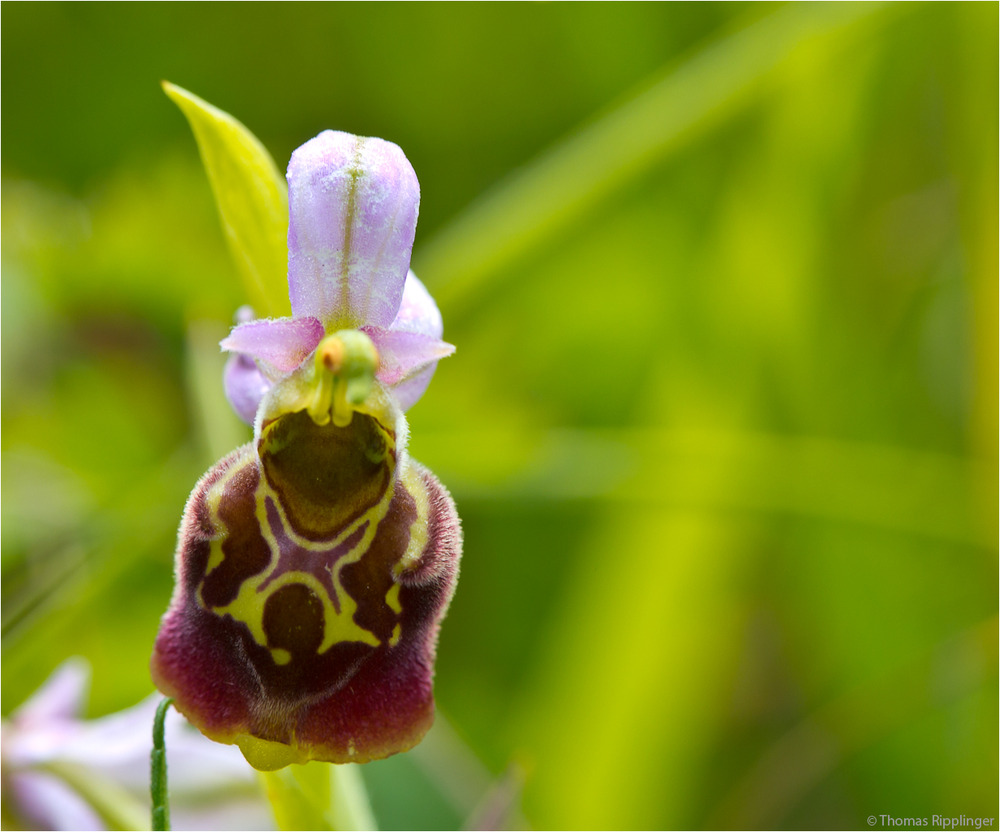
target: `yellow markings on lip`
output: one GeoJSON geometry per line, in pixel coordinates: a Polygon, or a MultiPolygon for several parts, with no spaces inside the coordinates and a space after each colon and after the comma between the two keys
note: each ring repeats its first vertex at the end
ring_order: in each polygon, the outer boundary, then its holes
{"type": "Polygon", "coordinates": [[[221,545],[221,540],[214,540],[210,542],[209,557],[205,572],[206,579],[213,570],[217,568],[223,562],[224,556],[221,545]]]}
{"type": "MultiPolygon", "coordinates": [[[[359,545],[366,548],[374,534],[374,530],[386,515],[394,490],[394,484],[390,482],[387,492],[378,503],[374,505],[347,526],[333,538],[322,540],[312,540],[302,536],[296,531],[276,494],[267,486],[266,496],[270,496],[279,516],[279,522],[287,539],[298,548],[319,553],[325,552],[332,548],[340,546],[367,522],[370,526],[359,545]]],[[[277,550],[277,542],[274,538],[273,532],[267,519],[266,501],[258,497],[256,515],[263,534],[273,552],[277,550]]]]}
{"type": "MultiPolygon", "coordinates": [[[[269,492],[278,511],[283,531],[296,546],[307,550],[321,552],[340,545],[367,522],[365,532],[356,545],[346,554],[340,557],[330,569],[331,579],[342,610],[338,614],[321,583],[315,582],[321,588],[317,593],[324,606],[324,638],[317,652],[321,654],[340,641],[360,641],[376,647],[379,643],[374,634],[354,623],[353,616],[357,609],[357,602],[344,590],[339,576],[342,568],[361,559],[368,550],[376,535],[379,523],[387,513],[394,491],[391,483],[386,494],[380,502],[367,511],[333,540],[321,542],[309,541],[295,533],[282,506],[268,486],[263,485],[260,490],[269,492]],[[349,637],[349,633],[360,634],[360,637],[349,637]]],[[[278,545],[269,524],[262,522],[262,529],[266,540],[273,554],[278,551],[278,545]]],[[[295,581],[288,581],[282,575],[264,590],[268,596],[275,589],[295,581]]],[[[262,575],[265,580],[276,568],[277,559],[272,553],[272,562],[262,575]]],[[[258,498],[258,517],[265,512],[263,499],[258,498]]],[[[262,613],[266,598],[258,602],[262,613]]],[[[291,575],[307,573],[287,573],[291,575]]]]}
{"type": "Polygon", "coordinates": [[[388,591],[385,599],[388,606],[397,614],[402,613],[402,607],[399,600],[400,584],[393,584],[388,591]]]}
{"type": "MultiPolygon", "coordinates": [[[[257,575],[243,582],[237,598],[226,606],[212,608],[217,615],[229,615],[248,626],[255,641],[262,646],[268,646],[263,626],[263,613],[267,599],[283,587],[299,583],[309,588],[322,604],[324,616],[324,639],[317,652],[321,654],[338,642],[362,642],[376,647],[380,642],[372,633],[356,624],[353,619],[358,604],[345,592],[338,592],[341,608],[338,614],[325,587],[314,575],[300,571],[292,571],[280,575],[263,590],[259,587],[269,578],[266,573],[257,575]]],[[[291,658],[285,650],[271,648],[272,656],[278,664],[286,664],[291,658]],[[282,662],[283,654],[287,657],[282,662]]]]}
{"type": "Polygon", "coordinates": [[[398,577],[403,573],[416,567],[428,544],[429,516],[429,496],[424,482],[414,467],[408,467],[401,477],[402,482],[416,503],[416,516],[409,529],[409,539],[407,547],[399,561],[393,568],[393,577],[398,577]]]}
{"type": "MultiPolygon", "coordinates": [[[[304,538],[295,531],[281,502],[261,471],[254,498],[254,516],[270,552],[270,560],[265,569],[243,580],[234,599],[226,605],[212,607],[204,602],[202,591],[205,579],[222,564],[226,556],[222,548],[227,536],[227,526],[220,518],[220,508],[229,482],[248,464],[256,464],[256,453],[249,447],[224,475],[206,491],[204,500],[215,535],[209,544],[209,558],[196,597],[202,607],[221,617],[228,616],[244,624],[256,643],[268,649],[276,665],[288,665],[293,655],[285,648],[269,647],[263,623],[266,603],[275,592],[289,585],[302,584],[311,590],[322,606],[324,633],[317,651],[321,655],[339,642],[359,642],[375,647],[381,643],[374,633],[354,622],[359,603],[348,594],[340,579],[341,569],[361,559],[371,546],[395,493],[395,482],[391,481],[380,501],[338,533],[333,539],[318,541],[304,538]],[[343,544],[363,526],[366,526],[360,540],[330,566],[330,577],[333,588],[332,596],[326,583],[309,571],[298,570],[276,575],[280,559],[279,543],[268,517],[268,500],[272,501],[283,538],[305,553],[314,552],[317,556],[343,544]]],[[[429,494],[415,467],[408,466],[399,474],[403,484],[415,501],[416,517],[410,527],[407,549],[393,568],[394,578],[417,566],[428,545],[429,494]]],[[[397,616],[402,612],[399,584],[393,584],[386,593],[385,602],[397,616]]],[[[374,418],[375,425],[385,437],[387,448],[395,445],[395,433],[386,428],[380,419],[374,418]]],[[[397,622],[388,642],[391,648],[401,639],[401,625],[397,622]]],[[[332,366],[324,369],[335,370],[340,357],[332,350],[326,358],[332,366]]]]}
{"type": "MultiPolygon", "coordinates": [[[[265,478],[261,477],[256,494],[255,516],[272,556],[267,568],[243,581],[236,598],[224,606],[209,607],[205,604],[199,586],[198,599],[202,606],[221,616],[228,615],[247,626],[255,642],[264,647],[269,647],[263,625],[264,608],[269,597],[280,589],[291,584],[307,585],[323,606],[324,634],[317,652],[321,655],[339,642],[361,642],[377,648],[381,642],[373,633],[353,621],[358,605],[343,587],[339,577],[342,568],[361,559],[371,545],[378,530],[379,523],[386,515],[395,490],[391,483],[381,501],[346,528],[331,541],[309,541],[295,533],[277,496],[267,483],[265,478]],[[319,553],[340,545],[366,523],[365,532],[356,545],[338,559],[330,571],[335,595],[340,607],[339,613],[324,584],[312,573],[301,571],[291,571],[272,578],[280,560],[278,542],[267,518],[267,499],[272,501],[277,510],[283,533],[297,547],[319,553]]],[[[214,527],[225,530],[225,525],[218,518],[218,509],[228,476],[207,496],[214,527]]],[[[224,538],[220,536],[210,543],[210,568],[206,570],[205,577],[222,562],[225,556],[221,549],[224,538]]],[[[269,648],[275,664],[284,665],[291,661],[291,654],[283,648],[269,648]]],[[[398,608],[398,585],[394,596],[398,608]]]]}
{"type": "Polygon", "coordinates": [[[242,471],[247,461],[248,454],[240,454],[244,458],[232,465],[208,490],[205,495],[205,504],[209,511],[210,522],[216,533],[210,544],[210,552],[204,575],[206,577],[222,563],[224,556],[221,546],[224,538],[221,532],[226,528],[219,516],[220,503],[226,487],[235,476],[242,471]]]}
{"type": "MultiPolygon", "coordinates": [[[[398,615],[402,613],[402,606],[399,599],[400,585],[394,582],[387,593],[385,600],[388,606],[398,615]]],[[[387,644],[391,647],[395,647],[399,641],[401,634],[401,624],[397,621],[387,644]]]]}

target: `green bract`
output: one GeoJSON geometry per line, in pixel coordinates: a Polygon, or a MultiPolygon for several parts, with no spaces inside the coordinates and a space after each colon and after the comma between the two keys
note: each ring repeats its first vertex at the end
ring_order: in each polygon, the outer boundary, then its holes
{"type": "Polygon", "coordinates": [[[288,307],[284,289],[287,256],[286,241],[288,222],[287,186],[272,157],[255,136],[236,119],[189,92],[168,82],[163,82],[164,91],[180,108],[188,120],[196,138],[204,165],[218,205],[226,238],[246,286],[253,306],[265,315],[283,314],[288,307]]]}

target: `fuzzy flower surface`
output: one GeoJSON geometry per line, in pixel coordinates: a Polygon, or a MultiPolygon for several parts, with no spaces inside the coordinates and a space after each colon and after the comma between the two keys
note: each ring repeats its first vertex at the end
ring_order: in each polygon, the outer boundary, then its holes
{"type": "Polygon", "coordinates": [[[295,151],[288,166],[288,281],[292,318],[253,321],[247,311],[221,346],[232,353],[224,374],[226,394],[238,415],[254,425],[254,439],[216,464],[197,484],[186,506],[179,533],[174,594],[157,638],[151,665],[155,684],[209,738],[238,745],[251,764],[264,771],[306,761],[363,762],[405,750],[418,743],[433,721],[432,679],[438,627],[453,594],[461,551],[461,530],[452,499],[434,475],[407,455],[408,428],[403,412],[425,392],[439,360],[454,350],[441,340],[443,322],[433,299],[409,268],[419,203],[419,185],[410,164],[396,144],[327,130],[295,151]]]}

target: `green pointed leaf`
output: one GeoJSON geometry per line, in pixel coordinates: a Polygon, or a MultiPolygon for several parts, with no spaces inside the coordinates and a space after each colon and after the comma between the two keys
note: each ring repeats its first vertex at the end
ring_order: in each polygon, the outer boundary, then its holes
{"type": "Polygon", "coordinates": [[[164,91],[180,108],[192,127],[220,212],[224,231],[252,304],[260,316],[281,316],[289,313],[287,294],[287,230],[288,222],[287,185],[269,153],[252,133],[236,119],[189,92],[168,82],[163,82],[164,91]]]}

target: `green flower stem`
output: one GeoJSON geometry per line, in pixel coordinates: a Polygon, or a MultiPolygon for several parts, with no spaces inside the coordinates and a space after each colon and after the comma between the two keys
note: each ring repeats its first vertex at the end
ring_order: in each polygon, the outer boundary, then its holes
{"type": "Polygon", "coordinates": [[[169,810],[167,788],[167,765],[164,733],[166,713],[173,702],[173,698],[165,698],[158,707],[154,718],[153,729],[153,747],[151,753],[151,776],[150,781],[152,812],[151,821],[151,829],[155,832],[170,829],[169,810]]]}
{"type": "Polygon", "coordinates": [[[360,771],[355,764],[339,765],[317,762],[304,765],[292,765],[278,771],[261,774],[280,830],[308,829],[321,830],[373,830],[377,828],[360,771]]]}

